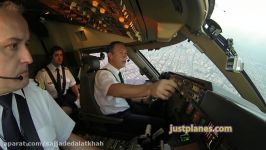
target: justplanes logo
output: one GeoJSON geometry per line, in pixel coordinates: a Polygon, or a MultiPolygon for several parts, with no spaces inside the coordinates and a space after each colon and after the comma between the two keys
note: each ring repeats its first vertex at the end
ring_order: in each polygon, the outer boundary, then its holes
{"type": "Polygon", "coordinates": [[[196,126],[192,124],[191,125],[187,125],[175,126],[172,124],[170,124],[169,127],[169,134],[178,133],[191,133],[189,132],[196,133],[204,133],[213,132],[217,132],[232,133],[233,131],[233,130],[232,126],[196,126]]]}

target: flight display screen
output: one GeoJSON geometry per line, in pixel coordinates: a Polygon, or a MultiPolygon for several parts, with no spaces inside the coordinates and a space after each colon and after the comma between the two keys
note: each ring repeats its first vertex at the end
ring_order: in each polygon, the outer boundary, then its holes
{"type": "Polygon", "coordinates": [[[197,107],[196,103],[190,102],[189,102],[186,109],[186,114],[191,116],[191,120],[195,128],[196,127],[198,128],[196,129],[200,132],[199,133],[203,138],[208,149],[215,149],[219,144],[221,140],[221,135],[217,132],[214,131],[215,127],[215,126],[201,110],[197,107]],[[201,130],[202,128],[202,132],[201,130]]]}

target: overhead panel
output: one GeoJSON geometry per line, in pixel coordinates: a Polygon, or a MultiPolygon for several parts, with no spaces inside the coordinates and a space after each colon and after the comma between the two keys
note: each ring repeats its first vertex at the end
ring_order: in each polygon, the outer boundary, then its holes
{"type": "Polygon", "coordinates": [[[115,34],[128,37],[134,40],[142,41],[142,36],[138,25],[137,25],[135,13],[127,7],[132,7],[125,4],[124,0],[82,0],[78,1],[70,0],[41,0],[40,2],[50,10],[44,14],[44,18],[59,21],[63,21],[69,23],[81,25],[102,32],[115,34]]]}

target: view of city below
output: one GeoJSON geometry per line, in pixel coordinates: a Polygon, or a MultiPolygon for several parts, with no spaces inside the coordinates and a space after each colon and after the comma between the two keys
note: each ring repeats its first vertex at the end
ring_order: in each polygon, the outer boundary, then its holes
{"type": "MultiPolygon", "coordinates": [[[[209,81],[217,86],[222,88],[229,92],[230,92],[238,96],[240,96],[232,85],[219,70],[204,53],[202,53],[194,46],[192,42],[183,41],[185,42],[174,45],[162,48],[159,50],[154,50],[150,51],[146,50],[141,50],[142,53],[158,71],[160,73],[169,71],[179,73],[209,81]]],[[[129,61],[126,65],[126,67],[122,70],[125,77],[126,83],[137,84],[141,84],[145,82],[148,78],[146,76],[142,76],[139,71],[139,68],[135,65],[133,61],[129,61]]],[[[265,67],[263,64],[252,62],[245,62],[245,69],[257,70],[258,68],[263,72],[262,74],[258,73],[252,74],[251,79],[255,81],[257,87],[266,91],[266,82],[262,75],[266,73],[265,67]]],[[[107,63],[107,56],[105,59],[101,61],[101,68],[107,63]]],[[[265,97],[266,97],[265,93],[260,93],[265,97]]]]}
{"type": "Polygon", "coordinates": [[[151,62],[160,73],[168,71],[175,72],[198,78],[209,81],[226,90],[237,95],[239,95],[238,93],[231,84],[219,70],[207,57],[204,53],[202,53],[198,50],[196,48],[193,44],[186,41],[183,42],[175,45],[174,45],[162,48],[159,50],[150,51],[146,50],[142,52],[147,59],[151,62]]]}

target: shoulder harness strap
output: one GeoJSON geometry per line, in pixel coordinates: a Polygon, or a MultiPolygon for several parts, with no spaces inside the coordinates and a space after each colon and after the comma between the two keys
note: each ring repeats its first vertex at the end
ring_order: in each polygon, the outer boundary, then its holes
{"type": "MultiPolygon", "coordinates": [[[[56,81],[52,73],[48,67],[47,66],[43,69],[45,69],[49,76],[55,86],[57,85],[56,82],[56,81]]],[[[57,88],[57,87],[56,86],[56,88],[57,88]]]]}
{"type": "Polygon", "coordinates": [[[63,86],[62,84],[63,89],[62,90],[62,94],[63,94],[66,88],[66,78],[65,71],[65,67],[61,65],[62,69],[63,81],[63,86]]]}
{"type": "Polygon", "coordinates": [[[119,83],[121,81],[119,80],[118,80],[114,73],[110,70],[106,68],[103,68],[98,70],[105,70],[111,72],[109,73],[113,73],[112,74],[119,83]]]}
{"type": "MultiPolygon", "coordinates": [[[[65,71],[65,67],[61,66],[62,68],[63,82],[62,88],[63,86],[63,88],[61,92],[60,93],[58,88],[59,87],[57,87],[56,88],[58,93],[61,94],[63,94],[64,90],[65,92],[66,84],[66,78],[65,71]]],[[[57,85],[56,82],[56,81],[53,75],[52,74],[52,73],[48,67],[46,65],[45,69],[47,72],[50,78],[54,84],[56,86],[57,85]]]]}
{"type": "Polygon", "coordinates": [[[61,93],[59,90],[59,88],[56,83],[56,81],[50,69],[46,66],[45,69],[53,83],[55,87],[58,94],[58,97],[60,97],[61,93]]]}

